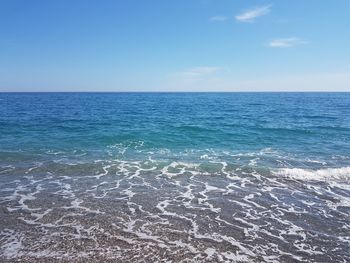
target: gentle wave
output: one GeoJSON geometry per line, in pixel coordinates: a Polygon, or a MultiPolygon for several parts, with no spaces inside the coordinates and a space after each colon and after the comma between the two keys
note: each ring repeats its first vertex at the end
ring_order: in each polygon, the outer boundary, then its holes
{"type": "Polygon", "coordinates": [[[286,168],[278,169],[278,171],[274,172],[275,174],[284,176],[299,180],[314,180],[319,181],[332,180],[336,179],[337,180],[346,180],[346,181],[350,180],[350,167],[342,167],[340,168],[330,168],[315,170],[308,169],[294,168],[286,168]]]}

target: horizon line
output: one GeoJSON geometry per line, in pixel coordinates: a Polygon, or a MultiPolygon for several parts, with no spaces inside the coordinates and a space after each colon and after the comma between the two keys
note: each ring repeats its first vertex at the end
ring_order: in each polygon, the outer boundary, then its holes
{"type": "Polygon", "coordinates": [[[327,91],[323,90],[307,91],[271,91],[265,90],[267,91],[0,91],[0,93],[350,93],[350,89],[349,91],[327,91]]]}

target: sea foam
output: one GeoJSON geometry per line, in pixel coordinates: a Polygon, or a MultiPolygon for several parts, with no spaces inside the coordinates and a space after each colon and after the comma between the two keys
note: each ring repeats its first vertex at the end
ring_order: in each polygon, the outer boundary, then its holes
{"type": "Polygon", "coordinates": [[[299,180],[313,180],[317,181],[338,180],[343,180],[347,181],[350,180],[350,167],[343,167],[339,168],[329,168],[316,170],[296,168],[286,168],[278,169],[278,170],[273,173],[279,175],[280,175],[299,180]]]}

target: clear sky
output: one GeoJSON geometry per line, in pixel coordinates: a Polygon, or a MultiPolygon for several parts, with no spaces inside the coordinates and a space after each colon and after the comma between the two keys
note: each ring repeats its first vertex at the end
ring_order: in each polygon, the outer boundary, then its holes
{"type": "Polygon", "coordinates": [[[315,91],[350,91],[350,0],[252,0],[72,0],[0,0],[0,91],[315,91]]]}

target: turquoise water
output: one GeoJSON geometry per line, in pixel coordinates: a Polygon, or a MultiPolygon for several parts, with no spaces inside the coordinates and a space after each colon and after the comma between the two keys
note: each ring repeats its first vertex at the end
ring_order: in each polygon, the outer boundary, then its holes
{"type": "Polygon", "coordinates": [[[177,263],[195,258],[199,262],[221,262],[228,261],[257,262],[350,261],[350,93],[0,93],[0,221],[0,258],[4,261],[41,259],[67,261],[83,258],[100,260],[142,261],[144,255],[150,262],[172,260],[177,263]],[[73,247],[62,245],[62,240],[69,240],[73,247]]]}
{"type": "MultiPolygon", "coordinates": [[[[68,153],[76,151],[83,152],[92,157],[106,154],[109,149],[128,147],[126,159],[143,159],[150,152],[168,151],[169,157],[184,159],[198,159],[201,154],[216,152],[218,158],[225,158],[225,154],[257,152],[265,149],[269,149],[300,163],[293,163],[294,166],[307,166],[306,159],[326,162],[328,167],[340,167],[347,164],[350,147],[350,94],[346,93],[209,93],[99,93],[42,93],[36,94],[0,94],[0,117],[0,140],[2,158],[7,159],[7,154],[16,153],[16,158],[35,159],[49,151],[62,151],[68,153]]],[[[278,163],[266,163],[259,161],[260,166],[279,167],[278,163]]]]}

